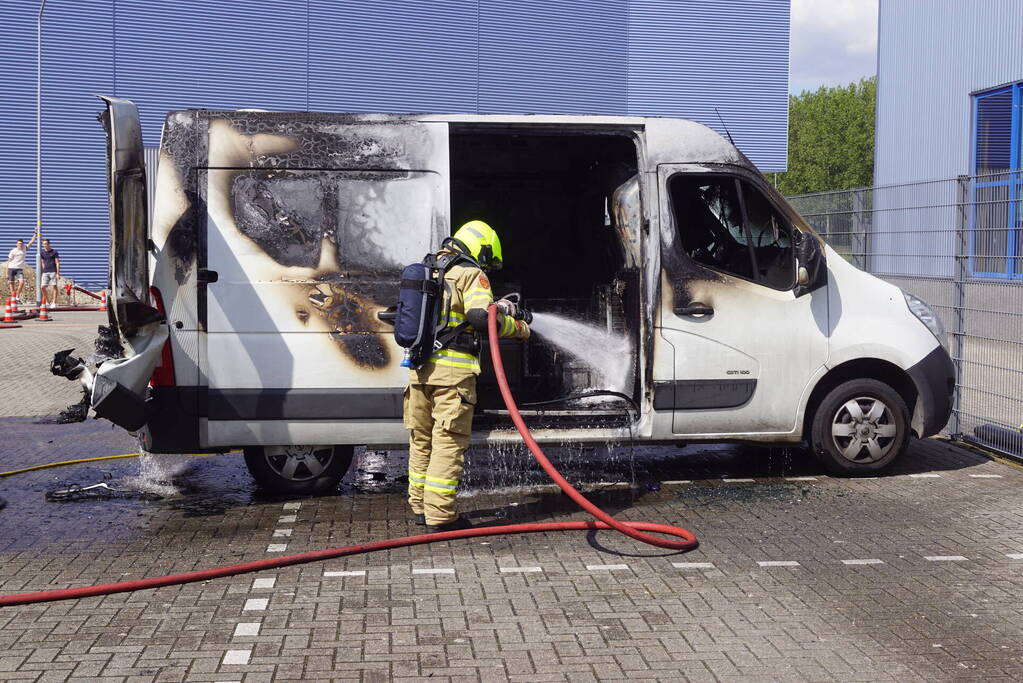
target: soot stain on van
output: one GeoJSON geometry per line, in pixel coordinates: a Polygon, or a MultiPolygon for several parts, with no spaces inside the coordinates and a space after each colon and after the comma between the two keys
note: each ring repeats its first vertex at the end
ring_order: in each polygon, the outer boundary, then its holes
{"type": "Polygon", "coordinates": [[[378,334],[353,334],[347,335],[332,331],[331,336],[355,362],[360,366],[372,369],[382,369],[388,367],[390,363],[390,352],[378,334]]]}
{"type": "MultiPolygon", "coordinates": [[[[322,317],[330,330],[330,336],[346,354],[360,366],[377,369],[386,367],[391,363],[390,352],[379,335],[382,323],[375,318],[375,312],[389,304],[396,296],[397,284],[381,280],[367,281],[348,280],[341,282],[321,282],[310,288],[307,297],[311,305],[322,317]]],[[[305,312],[308,321],[308,312],[300,306],[295,312],[302,321],[301,313],[305,312]]]]}
{"type": "Polygon", "coordinates": [[[322,238],[331,214],[330,200],[331,194],[324,188],[323,179],[315,175],[311,177],[279,172],[240,172],[233,177],[230,193],[233,215],[239,231],[258,245],[269,256],[280,265],[314,268],[320,263],[322,238]]]}
{"type": "Polygon", "coordinates": [[[246,165],[251,167],[341,169],[388,169],[415,168],[407,142],[412,139],[412,147],[427,154],[432,153],[428,132],[414,125],[413,120],[406,121],[390,118],[386,121],[376,122],[363,115],[309,113],[239,112],[203,112],[210,119],[226,119],[237,133],[248,136],[267,135],[292,138],[297,142],[295,148],[285,153],[258,153],[254,149],[246,165]]]}
{"type": "Polygon", "coordinates": [[[662,251],[662,259],[665,281],[670,284],[671,301],[665,301],[666,309],[671,309],[689,304],[692,300],[691,287],[693,282],[699,281],[718,282],[725,281],[721,275],[679,254],[673,246],[662,251]]]}
{"type": "MultiPolygon", "coordinates": [[[[197,187],[196,169],[198,128],[195,111],[176,111],[168,114],[164,127],[160,151],[172,164],[185,197],[185,205],[182,211],[172,222],[165,239],[166,255],[173,265],[175,281],[180,285],[184,284],[196,263],[198,248],[198,225],[197,216],[205,214],[205,205],[200,196],[197,187]]],[[[160,221],[164,218],[154,212],[154,221],[160,221]]],[[[159,225],[154,225],[154,237],[159,237],[156,230],[159,225]]]]}

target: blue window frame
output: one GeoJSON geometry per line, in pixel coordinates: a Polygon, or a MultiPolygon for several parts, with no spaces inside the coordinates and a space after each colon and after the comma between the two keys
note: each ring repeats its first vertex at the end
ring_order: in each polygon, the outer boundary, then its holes
{"type": "Polygon", "coordinates": [[[1023,279],[1023,200],[1023,174],[1020,169],[1023,158],[1023,82],[978,94],[973,97],[973,159],[972,172],[974,179],[971,192],[970,271],[974,276],[988,278],[1023,279]]]}

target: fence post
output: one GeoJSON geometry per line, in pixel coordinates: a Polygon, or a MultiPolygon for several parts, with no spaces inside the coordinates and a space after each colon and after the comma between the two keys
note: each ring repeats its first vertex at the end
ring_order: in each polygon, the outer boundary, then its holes
{"type": "Polygon", "coordinates": [[[853,190],[853,250],[857,257],[857,261],[856,265],[864,271],[869,272],[868,268],[867,257],[866,223],[864,211],[865,207],[865,189],[853,190]]]}
{"type": "Polygon", "coordinates": [[[956,383],[953,401],[953,409],[950,425],[950,433],[953,438],[960,438],[962,434],[961,413],[961,388],[963,384],[963,362],[965,351],[965,286],[969,277],[968,258],[969,198],[970,176],[961,175],[957,177],[956,188],[955,248],[953,282],[954,307],[951,349],[956,375],[956,383]]]}

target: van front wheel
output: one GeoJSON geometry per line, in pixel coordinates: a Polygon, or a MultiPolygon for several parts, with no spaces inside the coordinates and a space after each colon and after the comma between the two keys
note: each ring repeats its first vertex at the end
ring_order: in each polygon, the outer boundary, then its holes
{"type": "Polygon", "coordinates": [[[248,447],[244,449],[245,462],[252,476],[261,487],[277,493],[323,494],[335,491],[352,462],[354,446],[265,446],[261,447],[248,447]]]}
{"type": "Polygon", "coordinates": [[[880,381],[869,379],[858,379],[844,382],[827,394],[818,407],[811,427],[811,448],[816,456],[830,473],[841,476],[876,473],[891,464],[905,449],[909,440],[909,414],[905,402],[895,390],[880,381]]]}

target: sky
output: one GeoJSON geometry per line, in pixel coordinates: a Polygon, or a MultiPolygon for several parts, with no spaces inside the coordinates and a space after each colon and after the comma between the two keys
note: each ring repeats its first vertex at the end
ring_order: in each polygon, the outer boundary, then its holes
{"type": "Polygon", "coordinates": [[[797,94],[805,90],[815,90],[821,86],[845,85],[876,73],[877,27],[878,0],[791,0],[790,65],[790,93],[797,94]]]}

